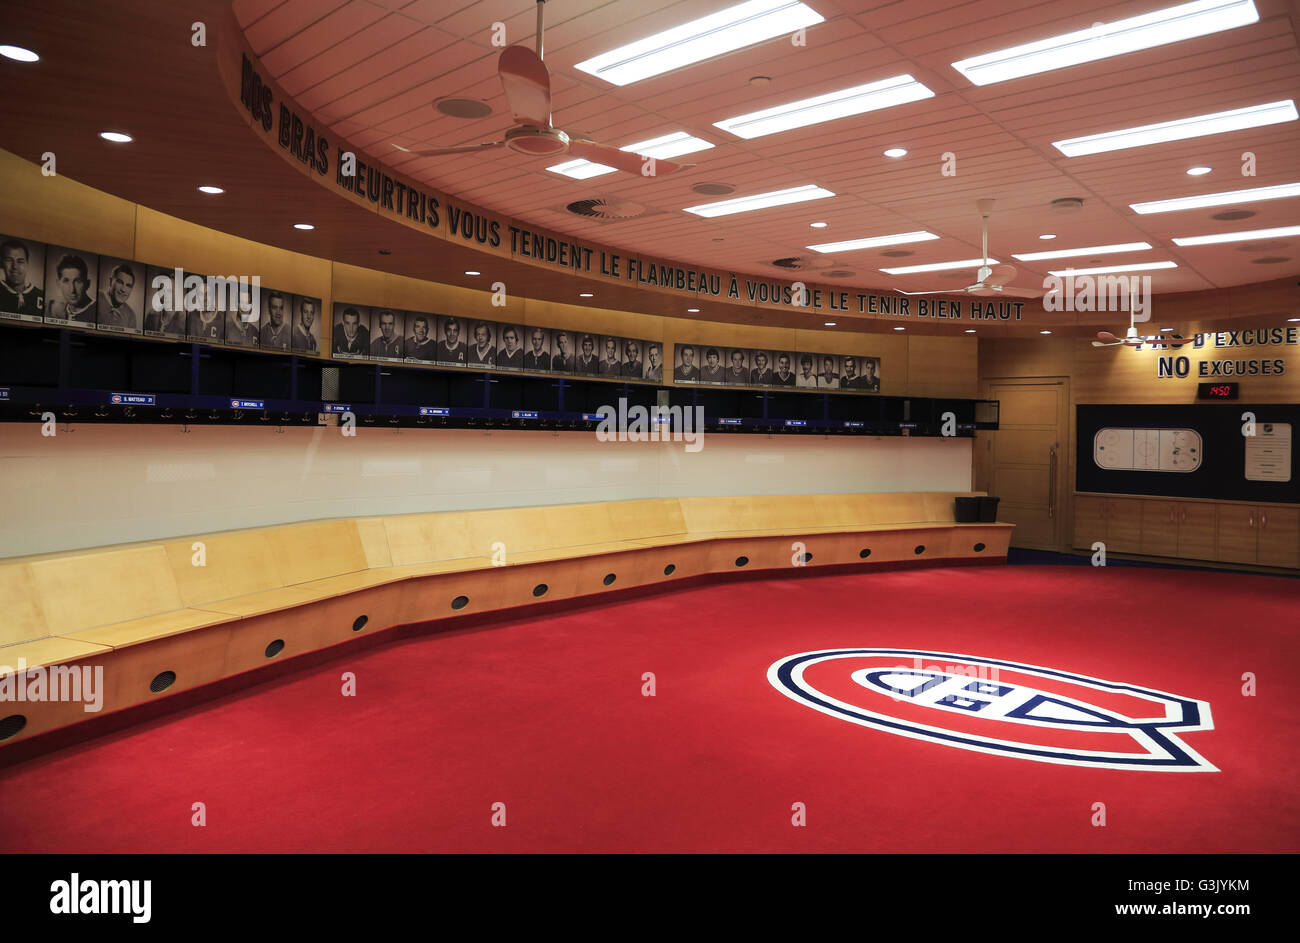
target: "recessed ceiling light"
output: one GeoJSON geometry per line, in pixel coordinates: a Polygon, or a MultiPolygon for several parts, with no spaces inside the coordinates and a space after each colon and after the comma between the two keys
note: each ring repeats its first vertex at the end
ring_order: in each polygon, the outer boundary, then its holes
{"type": "Polygon", "coordinates": [[[1297,120],[1298,116],[1293,99],[1275,102],[1206,115],[1201,115],[1165,122],[1090,135],[1053,142],[1053,146],[1069,157],[1074,157],[1228,132],[1297,120]]]}
{"type": "Polygon", "coordinates": [[[897,326],[893,328],[896,331],[904,331],[905,327],[901,326],[897,326]]]}
{"type": "Polygon", "coordinates": [[[1151,250],[1152,246],[1144,241],[1135,243],[1106,245],[1065,250],[1029,253],[1013,253],[1013,257],[1021,261],[1030,261],[1124,252],[1151,250]]]}
{"type": "MultiPolygon", "coordinates": [[[[641,156],[666,159],[711,148],[716,145],[702,139],[695,137],[683,130],[621,147],[620,151],[636,153],[641,156]]],[[[551,166],[547,170],[576,179],[584,179],[614,172],[616,168],[582,159],[575,159],[551,166]]]]}
{"type": "Polygon", "coordinates": [[[1162,333],[1169,332],[1171,332],[1175,329],[1171,327],[1164,327],[1160,329],[1162,333]]]}
{"type": "Polygon", "coordinates": [[[594,293],[580,293],[578,297],[587,298],[594,297],[594,293]]]}
{"type": "Polygon", "coordinates": [[[900,158],[906,156],[908,152],[907,149],[896,147],[894,148],[889,148],[883,152],[884,156],[892,158],[900,158]]]}
{"type": "Polygon", "coordinates": [[[951,66],[977,85],[986,85],[1024,76],[1045,72],[1210,34],[1257,22],[1259,18],[1252,0],[1198,0],[1192,2],[1113,22],[1096,24],[1092,27],[953,62],[951,66]]]}
{"type": "Polygon", "coordinates": [[[1052,334],[1052,330],[1040,330],[1040,334],[1044,335],[1048,335],[1052,334]]]}
{"type": "Polygon", "coordinates": [[[828,225],[828,223],[823,221],[809,223],[811,228],[826,228],[828,225]]]}
{"type": "Polygon", "coordinates": [[[967,329],[966,328],[965,333],[976,333],[976,329],[967,329]]]}
{"type": "Polygon", "coordinates": [[[1288,318],[1287,321],[1290,322],[1300,322],[1300,317],[1295,317],[1291,318],[1288,318]]]}
{"type": "Polygon", "coordinates": [[[573,66],[617,86],[626,85],[708,59],[822,22],[824,18],[804,3],[785,0],[750,0],[619,47],[573,66]]]}
{"type": "Polygon", "coordinates": [[[225,192],[223,188],[208,185],[204,185],[197,188],[199,191],[208,194],[221,194],[225,192]]]}
{"type": "Polygon", "coordinates": [[[824,322],[824,326],[836,326],[837,322],[836,322],[830,321],[832,322],[824,322]]]}
{"type": "Polygon", "coordinates": [[[1208,174],[1212,172],[1212,168],[1207,166],[1198,166],[1187,169],[1186,174],[1194,176],[1200,176],[1208,174]]]}
{"type": "Polygon", "coordinates": [[[1139,214],[1151,214],[1267,200],[1287,197],[1300,196],[1300,182],[1267,187],[1217,193],[1197,196],[1130,204],[1130,208],[1139,214]]]}
{"type": "Polygon", "coordinates": [[[129,135],[121,132],[111,131],[100,132],[101,138],[114,143],[129,143],[134,139],[129,135]]]}
{"type": "Polygon", "coordinates": [[[15,61],[24,62],[34,62],[39,61],[39,56],[34,52],[26,48],[13,45],[0,45],[0,55],[15,61]]]}
{"type": "Polygon", "coordinates": [[[699,313],[701,309],[697,308],[691,308],[687,309],[688,313],[699,313]]]}
{"type": "MultiPolygon", "coordinates": [[[[980,267],[984,262],[983,258],[944,262],[880,269],[884,273],[894,275],[921,273],[973,267],[980,267]]],[[[999,264],[998,260],[991,258],[987,260],[989,264],[999,264]]]]}
{"type": "Polygon", "coordinates": [[[1241,232],[1187,237],[1176,237],[1171,240],[1178,246],[1191,246],[1213,244],[1288,236],[1300,235],[1300,226],[1290,226],[1241,232]]]}
{"type": "Polygon", "coordinates": [[[1041,240],[1051,240],[1057,238],[1057,234],[1052,234],[1042,234],[1037,237],[1041,240]]]}
{"type": "Polygon", "coordinates": [[[1050,275],[1061,277],[1068,276],[1090,275],[1125,272],[1178,268],[1177,264],[1172,261],[1157,261],[1151,262],[1081,269],[1072,269],[1049,271],[1050,275]]]}
{"type": "Polygon", "coordinates": [[[468,276],[477,276],[481,275],[481,272],[473,270],[467,270],[463,273],[468,276]]]}
{"type": "Polygon", "coordinates": [[[796,187],[689,207],[683,211],[709,218],[754,210],[836,196],[833,192],[814,185],[805,185],[796,187]]]}
{"type": "Polygon", "coordinates": [[[714,126],[742,138],[749,139],[933,97],[935,93],[909,75],[904,74],[879,81],[836,91],[715,122],[714,126]]]}
{"type": "Polygon", "coordinates": [[[938,239],[937,235],[924,231],[870,237],[824,244],[810,245],[805,247],[821,253],[829,253],[841,251],[845,252],[854,250],[938,239]]]}
{"type": "Polygon", "coordinates": [[[293,228],[300,230],[312,230],[315,228],[314,225],[305,223],[297,223],[293,225],[293,228]]]}

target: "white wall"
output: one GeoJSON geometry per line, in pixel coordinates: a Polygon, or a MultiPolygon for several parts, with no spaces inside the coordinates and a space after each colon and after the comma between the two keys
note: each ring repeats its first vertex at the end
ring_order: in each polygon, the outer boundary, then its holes
{"type": "Polygon", "coordinates": [[[401,430],[359,426],[355,437],[344,437],[337,427],[310,428],[193,427],[185,434],[180,426],[59,424],[57,436],[43,437],[38,423],[0,423],[0,493],[5,496],[0,525],[0,557],[30,554],[322,518],[672,496],[971,490],[971,439],[705,435],[701,451],[688,453],[682,443],[598,443],[593,432],[491,432],[475,430],[401,430]]]}

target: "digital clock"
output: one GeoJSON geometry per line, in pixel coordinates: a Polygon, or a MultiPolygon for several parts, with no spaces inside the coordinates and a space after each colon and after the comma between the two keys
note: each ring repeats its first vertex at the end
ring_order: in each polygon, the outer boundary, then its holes
{"type": "Polygon", "coordinates": [[[1222,382],[1218,383],[1208,382],[1198,383],[1198,399],[1223,400],[1234,400],[1238,399],[1239,386],[1238,382],[1222,382]]]}

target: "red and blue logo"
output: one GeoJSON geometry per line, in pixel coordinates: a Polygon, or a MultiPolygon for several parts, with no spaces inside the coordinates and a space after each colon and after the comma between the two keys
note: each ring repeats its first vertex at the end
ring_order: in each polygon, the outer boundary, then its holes
{"type": "Polygon", "coordinates": [[[1209,703],[1126,683],[1113,682],[1049,668],[959,654],[903,649],[835,649],[791,655],[776,662],[768,670],[768,680],[777,690],[796,701],[831,716],[888,733],[972,751],[1059,764],[1133,770],[1218,771],[1180,738],[1180,734],[1214,729],[1209,703]]]}

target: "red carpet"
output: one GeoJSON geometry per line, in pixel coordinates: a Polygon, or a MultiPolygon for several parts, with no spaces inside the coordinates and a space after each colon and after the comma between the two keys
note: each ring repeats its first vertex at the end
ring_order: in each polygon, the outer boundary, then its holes
{"type": "MultiPolygon", "coordinates": [[[[721,584],[485,628],[430,635],[340,657],[323,666],[0,771],[0,851],[74,852],[479,851],[1250,852],[1300,850],[1300,681],[1300,580],[1177,570],[1033,566],[915,570],[721,584]],[[1024,663],[1209,702],[1215,729],[1177,734],[1219,772],[1181,772],[1068,766],[975,752],[859,726],[796,702],[768,683],[768,666],[791,654],[837,648],[926,649],[1024,663]],[[341,697],[342,673],[355,672],[357,697],[341,697]],[[1244,672],[1258,676],[1258,696],[1242,696],[1244,672]],[[506,827],[491,827],[492,806],[505,802],[506,827]],[[790,824],[795,802],[806,805],[806,828],[790,824]],[[643,673],[655,673],[657,696],[642,696],[643,673]],[[198,801],[206,805],[207,827],[190,824],[198,801]],[[1094,827],[1094,803],[1104,803],[1106,825],[1094,827]]],[[[955,713],[893,703],[858,687],[856,698],[959,731],[971,722],[955,713]]],[[[1062,735],[1079,748],[1130,740],[1085,732],[1062,735]]],[[[852,685],[823,669],[819,679],[849,699],[852,685]]],[[[1124,696],[1093,692],[1096,707],[1120,710],[1124,696]]],[[[1014,681],[1057,692],[1054,681],[1015,675],[1014,681]]],[[[1032,725],[1001,724],[1016,736],[1037,735],[1032,725]]]]}

